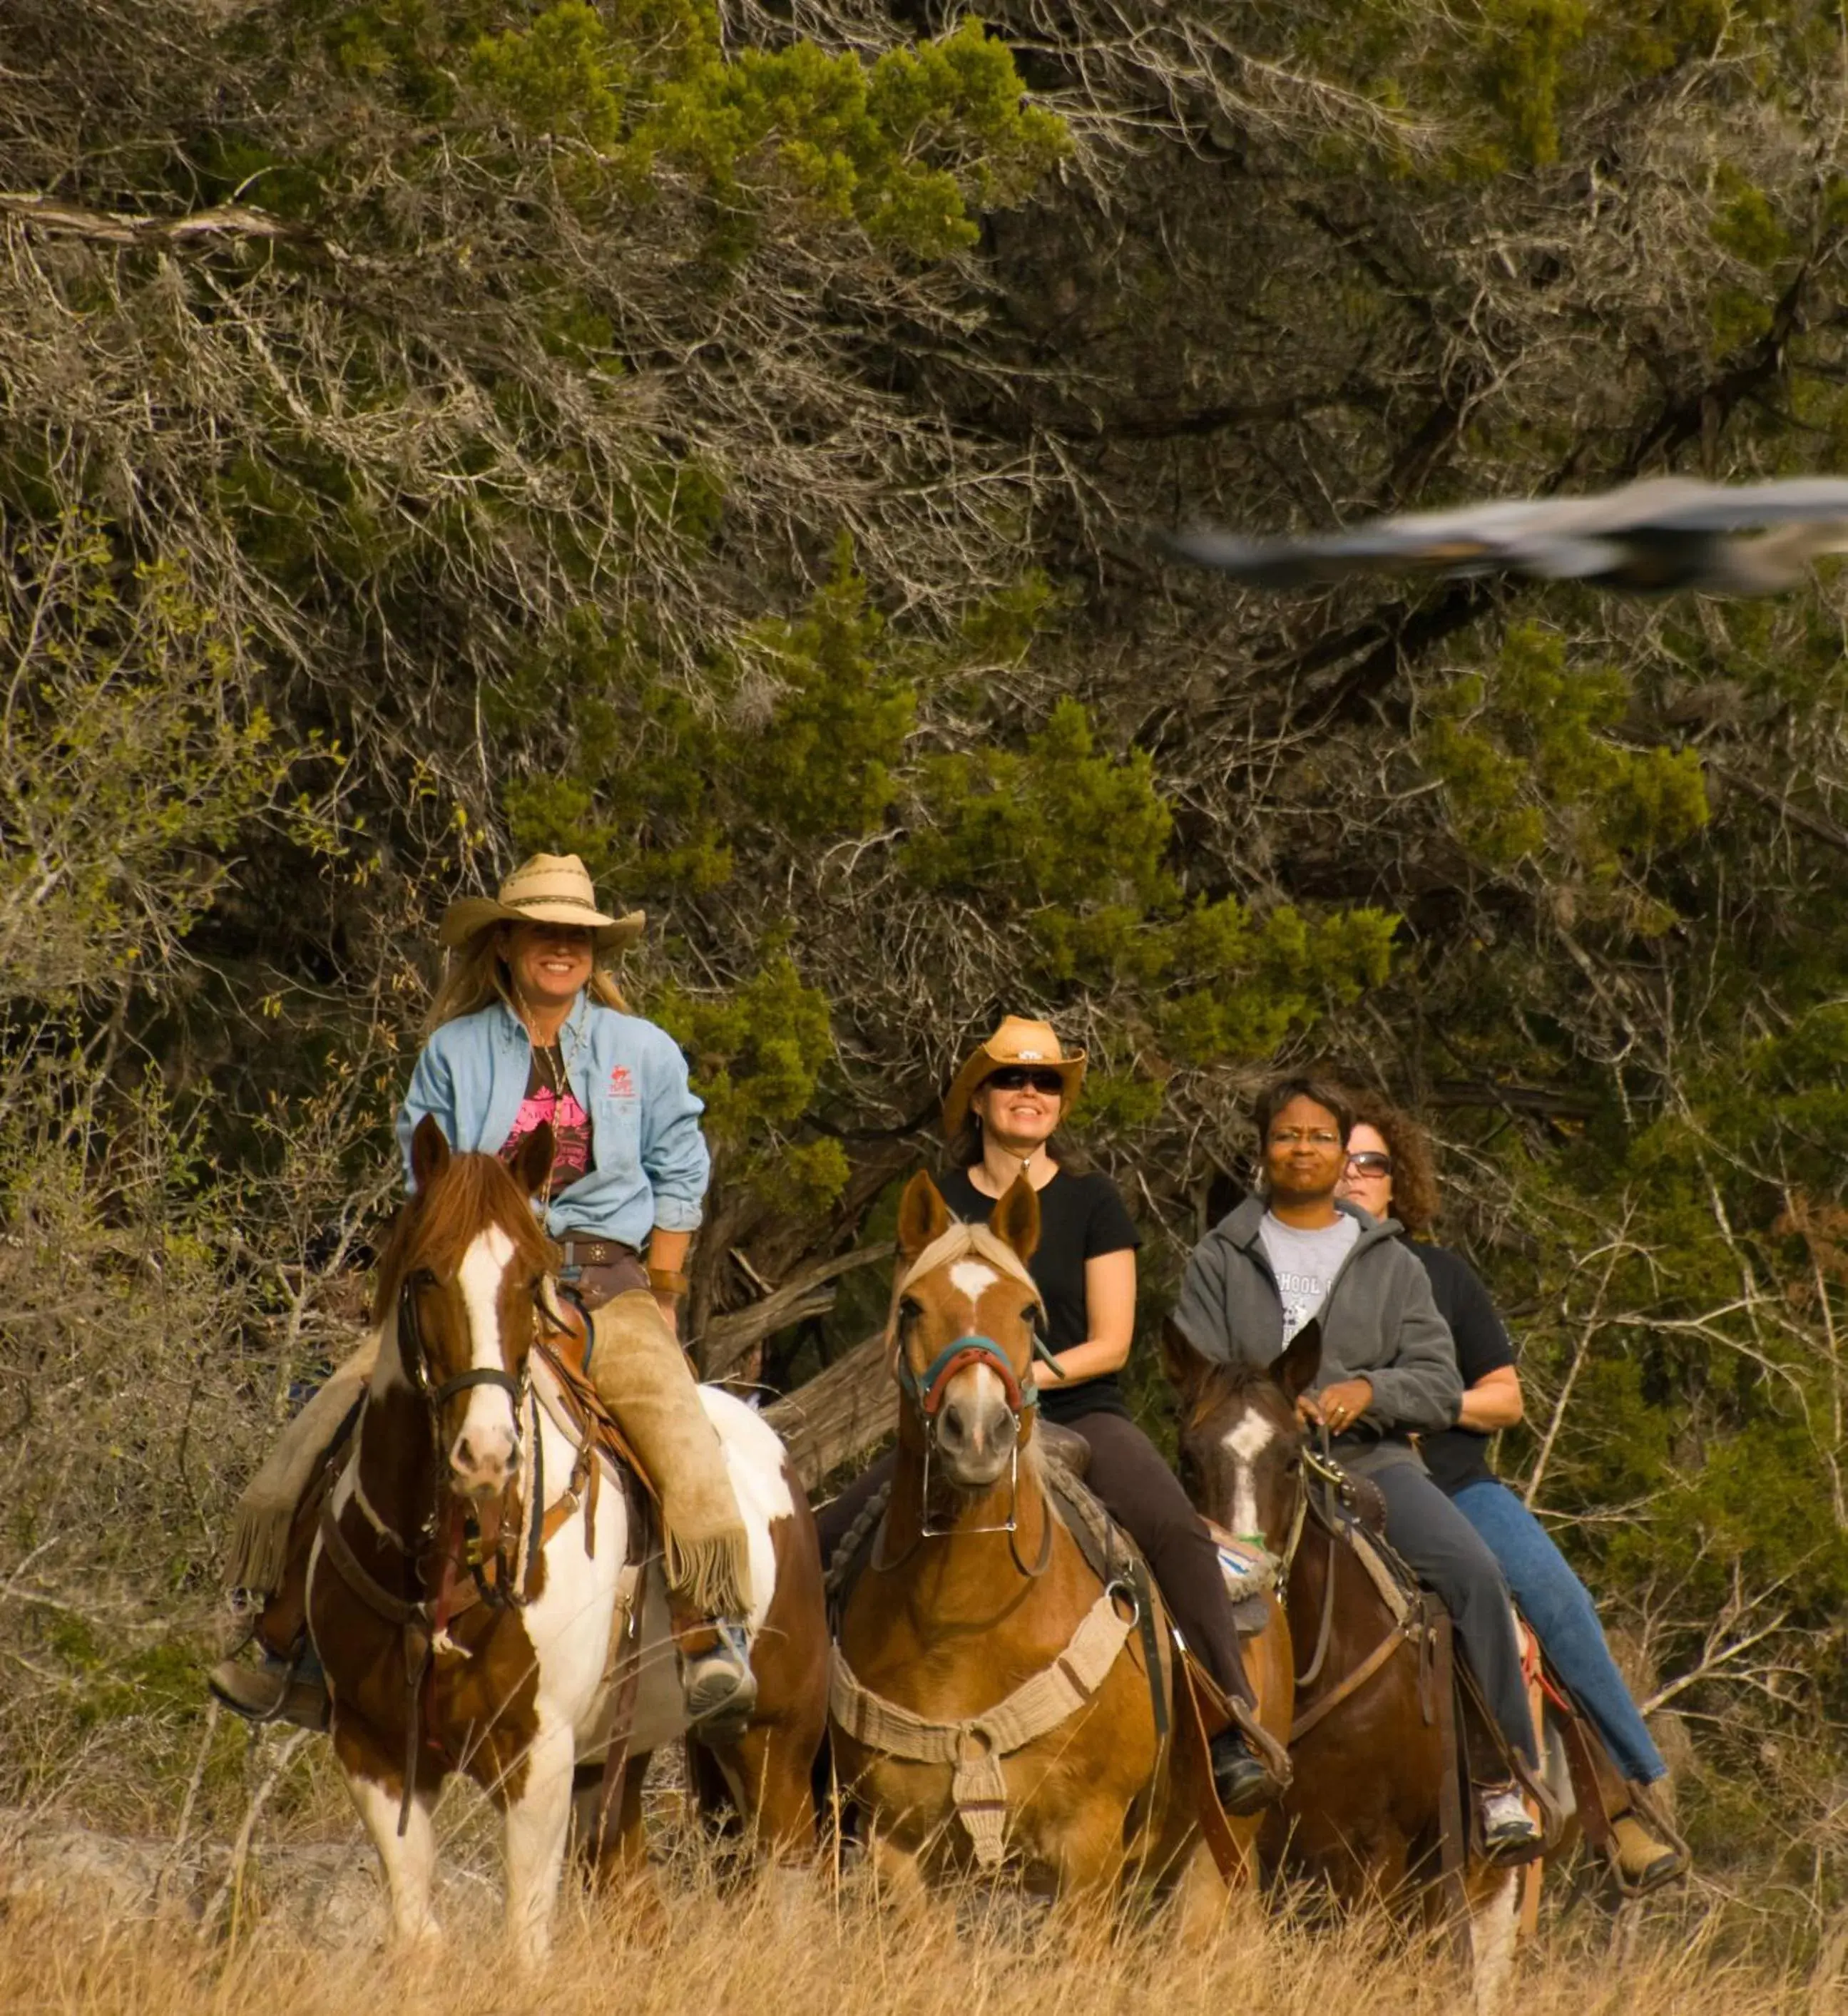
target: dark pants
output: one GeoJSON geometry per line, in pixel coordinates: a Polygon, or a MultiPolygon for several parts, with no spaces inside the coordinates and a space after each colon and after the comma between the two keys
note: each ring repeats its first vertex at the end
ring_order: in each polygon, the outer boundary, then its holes
{"type": "Polygon", "coordinates": [[[1462,1649],[1504,1741],[1536,1772],[1539,1763],[1508,1586],[1493,1553],[1465,1517],[1421,1467],[1408,1463],[1389,1466],[1371,1474],[1387,1500],[1386,1539],[1442,1599],[1453,1618],[1462,1649]]]}
{"type": "MultiPolygon", "coordinates": [[[[1092,1453],[1086,1482],[1142,1550],[1184,1640],[1223,1693],[1249,1706],[1255,1700],[1245,1675],[1234,1616],[1214,1543],[1173,1473],[1142,1431],[1125,1416],[1101,1411],[1061,1424],[1086,1438],[1092,1453]]],[[[830,1563],[838,1545],[873,1494],[890,1478],[896,1458],[888,1453],[816,1515],[824,1564],[830,1563]]]]}

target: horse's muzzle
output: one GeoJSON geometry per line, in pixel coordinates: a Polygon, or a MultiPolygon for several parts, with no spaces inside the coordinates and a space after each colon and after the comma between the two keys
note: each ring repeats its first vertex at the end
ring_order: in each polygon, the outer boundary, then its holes
{"type": "Polygon", "coordinates": [[[453,1488],[462,1495],[479,1498],[499,1496],[517,1478],[521,1462],[519,1438],[510,1424],[470,1420],[465,1422],[450,1449],[450,1467],[453,1488]]]}
{"type": "Polygon", "coordinates": [[[1019,1420],[998,1379],[986,1366],[975,1366],[955,1377],[945,1393],[934,1418],[934,1452],[939,1469],[951,1484],[964,1489],[985,1489],[997,1482],[1012,1462],[1019,1431],[1019,1420]]]}

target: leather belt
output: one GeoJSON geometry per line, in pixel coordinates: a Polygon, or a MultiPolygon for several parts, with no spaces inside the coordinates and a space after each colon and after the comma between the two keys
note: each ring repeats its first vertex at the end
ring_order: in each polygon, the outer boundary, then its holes
{"type": "Polygon", "coordinates": [[[567,1277],[576,1269],[609,1266],[626,1261],[640,1262],[639,1250],[623,1243],[598,1238],[586,1238],[567,1233],[559,1242],[563,1251],[567,1277]]]}

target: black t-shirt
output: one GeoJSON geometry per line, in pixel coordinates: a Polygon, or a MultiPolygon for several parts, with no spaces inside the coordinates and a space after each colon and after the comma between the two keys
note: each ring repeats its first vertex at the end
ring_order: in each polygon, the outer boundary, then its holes
{"type": "MultiPolygon", "coordinates": [[[[1102,1255],[1140,1247],[1140,1238],[1113,1182],[1103,1173],[1074,1174],[1061,1170],[1038,1193],[1041,1218],[1040,1240],[1028,1269],[1046,1305],[1046,1343],[1056,1353],[1085,1342],[1090,1334],[1085,1284],[1085,1262],[1102,1255]]],[[[1040,1365],[1036,1373],[1043,1418],[1061,1424],[1099,1411],[1129,1415],[1119,1375],[1113,1373],[1067,1385],[1048,1367],[1040,1365]]],[[[938,1187],[953,1215],[967,1222],[987,1222],[997,1201],[978,1190],[965,1170],[952,1170],[938,1179],[938,1187]]]]}
{"type": "MultiPolygon", "coordinates": [[[[1472,1386],[1490,1371],[1516,1363],[1515,1348],[1481,1280],[1463,1257],[1445,1248],[1418,1242],[1408,1242],[1427,1272],[1436,1304],[1451,1332],[1464,1387],[1472,1386]]],[[[1486,1461],[1488,1434],[1458,1427],[1422,1436],[1421,1445],[1430,1476],[1446,1492],[1453,1494],[1468,1485],[1493,1478],[1486,1461]]]]}

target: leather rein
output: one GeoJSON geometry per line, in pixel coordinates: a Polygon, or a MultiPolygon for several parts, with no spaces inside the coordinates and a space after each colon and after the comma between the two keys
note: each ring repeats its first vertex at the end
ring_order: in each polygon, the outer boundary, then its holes
{"type": "MultiPolygon", "coordinates": [[[[1316,1647],[1307,1668],[1295,1677],[1298,1693],[1313,1684],[1321,1672],[1331,1640],[1335,1598],[1336,1567],[1342,1538],[1335,1502],[1349,1490],[1349,1475],[1325,1453],[1306,1444],[1302,1453],[1305,1474],[1300,1485],[1289,1540],[1279,1565],[1279,1592],[1285,1591],[1317,1483],[1322,1487],[1323,1503],[1315,1507],[1315,1519],[1327,1536],[1327,1555],[1316,1647]]],[[[1411,1635],[1407,1620],[1396,1616],[1384,1639],[1332,1688],[1295,1717],[1288,1738],[1292,1745],[1373,1679],[1411,1635]]]]}

